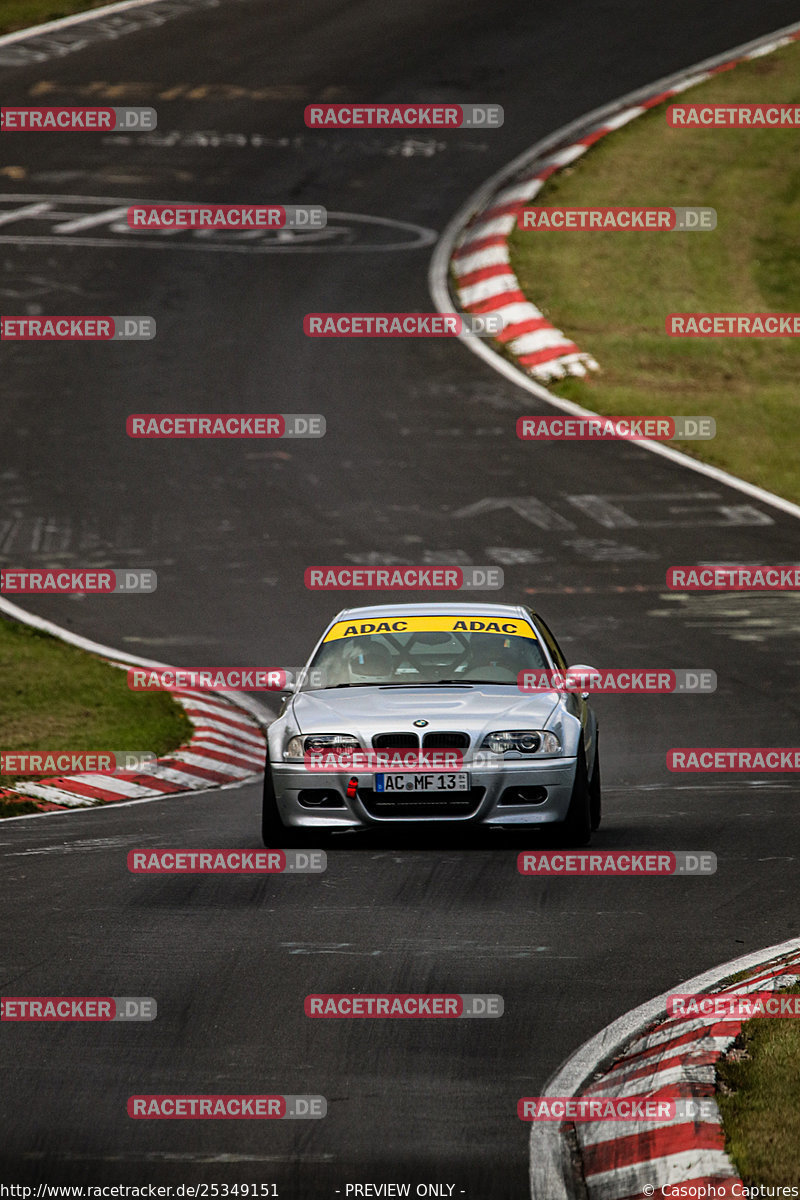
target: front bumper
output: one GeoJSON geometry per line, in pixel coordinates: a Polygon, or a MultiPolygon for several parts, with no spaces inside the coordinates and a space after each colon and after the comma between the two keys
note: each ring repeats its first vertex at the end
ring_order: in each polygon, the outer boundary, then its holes
{"type": "Polygon", "coordinates": [[[413,822],[442,822],[499,826],[546,825],[563,821],[566,817],[574,782],[577,758],[572,757],[535,760],[507,760],[499,767],[473,769],[465,762],[463,769],[470,775],[471,793],[424,793],[421,797],[413,793],[389,806],[384,795],[378,804],[374,792],[374,772],[357,773],[358,787],[353,798],[346,796],[349,774],[311,771],[296,763],[276,763],[271,766],[278,807],[284,825],[333,829],[362,828],[413,822]],[[300,802],[299,793],[313,790],[335,793],[341,807],[310,807],[300,802]],[[519,788],[543,789],[545,797],[532,803],[512,803],[504,792],[519,788]]]}

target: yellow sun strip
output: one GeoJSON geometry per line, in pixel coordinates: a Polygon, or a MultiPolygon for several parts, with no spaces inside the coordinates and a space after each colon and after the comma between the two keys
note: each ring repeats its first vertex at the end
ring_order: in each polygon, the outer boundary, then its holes
{"type": "Polygon", "coordinates": [[[351,637],[385,633],[434,632],[474,633],[482,632],[523,637],[536,641],[536,635],[533,629],[526,621],[501,617],[446,616],[431,616],[383,617],[370,620],[342,621],[335,624],[324,638],[325,642],[351,637]]]}

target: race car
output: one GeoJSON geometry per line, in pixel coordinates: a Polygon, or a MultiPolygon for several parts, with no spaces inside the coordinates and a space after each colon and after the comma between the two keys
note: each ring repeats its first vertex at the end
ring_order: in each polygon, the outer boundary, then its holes
{"type": "Polygon", "coordinates": [[[594,670],[586,666],[570,667],[550,630],[540,616],[527,607],[481,603],[414,603],[361,607],[340,611],[326,628],[268,730],[263,799],[263,840],[268,847],[323,846],[337,832],[413,825],[420,833],[427,824],[494,827],[551,826],[564,845],[586,845],[601,821],[601,787],[597,720],[586,693],[575,689],[574,674],[594,670]],[[545,680],[538,690],[522,690],[521,680],[545,680]]]}

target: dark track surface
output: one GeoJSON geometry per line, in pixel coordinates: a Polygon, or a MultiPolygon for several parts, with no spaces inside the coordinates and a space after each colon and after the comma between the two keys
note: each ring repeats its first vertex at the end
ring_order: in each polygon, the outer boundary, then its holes
{"type": "MultiPolygon", "coordinates": [[[[713,667],[720,679],[715,696],[599,700],[608,813],[597,846],[715,850],[720,868],[714,879],[531,881],[515,874],[515,847],[370,845],[332,850],[326,876],[276,880],[130,878],[124,856],[132,846],[258,845],[258,788],[0,825],[3,925],[0,985],[3,995],[155,995],[161,1010],[154,1025],[5,1025],[0,1046],[0,1182],[166,1183],[279,1181],[283,1197],[331,1197],[348,1182],[452,1182],[472,1198],[526,1196],[527,1128],[515,1116],[516,1098],[537,1093],[565,1055],[612,1018],[684,977],[797,932],[795,784],[668,775],[664,753],[675,745],[791,745],[794,736],[800,607],[795,596],[666,596],[665,566],[699,561],[790,562],[798,558],[795,519],[628,445],[534,447],[516,442],[513,420],[536,406],[457,343],[407,341],[309,341],[301,331],[306,311],[431,310],[425,279],[431,248],[268,254],[136,249],[109,234],[90,246],[63,244],[0,242],[2,312],[151,313],[160,323],[156,342],[125,346],[5,345],[0,438],[0,565],[155,566],[160,586],[152,597],[19,601],[87,637],[184,665],[278,665],[300,661],[325,619],[351,597],[306,593],[301,576],[307,564],[371,560],[500,562],[507,576],[501,600],[533,599],[575,660],[606,665],[713,667]],[[131,411],[324,412],[330,432],[321,443],[131,443],[123,429],[131,411]],[[501,992],[506,1015],[498,1022],[308,1022],[301,1009],[306,992],[323,990],[501,992]],[[138,1122],[124,1115],[130,1093],[273,1091],[326,1094],[330,1113],[324,1122],[138,1122]],[[481,499],[538,498],[539,524],[508,507],[469,512],[481,499]],[[586,495],[615,498],[604,509],[586,495]]],[[[570,119],[641,84],[799,18],[798,3],[585,2],[481,5],[410,1],[393,9],[331,0],[300,7],[230,2],[21,70],[0,67],[0,103],[153,104],[160,129],[260,135],[261,144],[223,148],[103,143],[93,135],[4,138],[3,194],[305,203],[442,230],[465,196],[508,159],[570,119]],[[501,102],[506,125],[492,134],[311,133],[302,123],[302,106],[316,98],[501,102]],[[283,89],[289,99],[159,99],[176,85],[283,89]]]]}

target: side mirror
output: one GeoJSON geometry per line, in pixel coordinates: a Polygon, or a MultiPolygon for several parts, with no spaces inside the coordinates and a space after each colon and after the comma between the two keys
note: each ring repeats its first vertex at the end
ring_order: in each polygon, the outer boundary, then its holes
{"type": "Polygon", "coordinates": [[[279,696],[279,702],[278,717],[283,716],[290,702],[292,696],[296,690],[296,683],[287,683],[278,694],[279,696]]]}
{"type": "Polygon", "coordinates": [[[566,677],[567,691],[580,691],[582,699],[587,700],[590,694],[589,686],[591,682],[591,676],[600,675],[597,668],[584,664],[577,664],[567,668],[566,677]]]}

